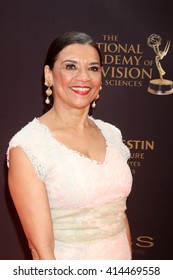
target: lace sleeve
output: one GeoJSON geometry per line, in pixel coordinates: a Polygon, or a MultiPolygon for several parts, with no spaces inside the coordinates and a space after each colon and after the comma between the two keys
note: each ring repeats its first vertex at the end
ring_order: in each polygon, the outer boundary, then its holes
{"type": "Polygon", "coordinates": [[[106,135],[106,139],[107,137],[108,141],[112,143],[116,149],[120,151],[120,152],[127,161],[130,157],[130,151],[129,149],[123,142],[122,134],[120,130],[115,126],[109,123],[106,123],[105,131],[106,135]]]}
{"type": "Polygon", "coordinates": [[[128,147],[123,143],[122,142],[123,147],[123,151],[124,155],[128,161],[130,158],[130,151],[128,147]]]}
{"type": "Polygon", "coordinates": [[[117,131],[118,129],[120,140],[119,138],[120,144],[120,149],[123,155],[126,159],[127,160],[129,160],[130,156],[130,151],[128,147],[124,144],[122,134],[120,130],[115,127],[116,129],[117,131]]]}
{"type": "Polygon", "coordinates": [[[43,181],[45,180],[46,176],[46,170],[45,168],[38,158],[37,154],[34,154],[34,152],[30,146],[23,143],[22,139],[19,138],[21,137],[14,136],[10,142],[9,145],[7,152],[7,165],[9,168],[10,164],[9,157],[9,153],[11,148],[18,147],[22,148],[22,149],[27,156],[30,160],[39,178],[43,181]]]}

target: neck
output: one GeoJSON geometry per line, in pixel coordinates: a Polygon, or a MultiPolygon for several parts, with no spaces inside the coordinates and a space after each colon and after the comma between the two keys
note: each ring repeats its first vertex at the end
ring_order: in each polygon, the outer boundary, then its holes
{"type": "Polygon", "coordinates": [[[89,108],[80,109],[70,108],[72,109],[59,108],[54,104],[50,112],[54,121],[56,121],[57,124],[62,127],[69,127],[77,129],[83,129],[87,126],[89,122],[88,117],[89,108]]]}

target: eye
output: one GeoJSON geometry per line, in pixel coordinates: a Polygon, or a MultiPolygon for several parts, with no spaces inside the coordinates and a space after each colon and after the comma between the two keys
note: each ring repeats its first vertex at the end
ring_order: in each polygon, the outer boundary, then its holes
{"type": "Polygon", "coordinates": [[[76,69],[76,65],[71,63],[68,64],[64,67],[69,70],[71,70],[76,69]]]}
{"type": "Polygon", "coordinates": [[[89,69],[90,71],[97,72],[101,69],[100,68],[99,66],[91,66],[89,69]]]}

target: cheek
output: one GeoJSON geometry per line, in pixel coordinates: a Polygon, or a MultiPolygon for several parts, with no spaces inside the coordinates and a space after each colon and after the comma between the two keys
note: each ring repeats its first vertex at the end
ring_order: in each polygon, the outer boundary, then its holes
{"type": "Polygon", "coordinates": [[[59,73],[55,75],[54,76],[54,85],[59,86],[66,86],[69,82],[71,79],[72,78],[68,75],[63,73],[59,73]]]}
{"type": "Polygon", "coordinates": [[[98,78],[96,78],[94,82],[96,87],[100,87],[100,85],[102,81],[102,79],[100,75],[98,78]]]}

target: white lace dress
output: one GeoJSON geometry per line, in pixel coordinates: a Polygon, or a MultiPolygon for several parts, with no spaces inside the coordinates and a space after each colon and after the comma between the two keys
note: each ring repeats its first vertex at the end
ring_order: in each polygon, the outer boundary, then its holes
{"type": "Polygon", "coordinates": [[[39,178],[44,182],[48,197],[51,211],[54,232],[55,246],[55,255],[57,259],[65,260],[70,259],[79,260],[104,259],[108,260],[123,259],[132,259],[124,225],[124,219],[126,207],[126,200],[131,190],[132,180],[130,169],[127,163],[130,154],[128,148],[123,144],[122,139],[121,132],[114,126],[105,122],[91,118],[101,131],[106,140],[106,154],[104,162],[102,164],[90,159],[83,155],[73,150],[68,148],[53,137],[48,127],[40,123],[39,119],[35,118],[15,135],[10,141],[7,156],[10,148],[18,146],[22,148],[31,161],[36,172],[39,178]]]}

